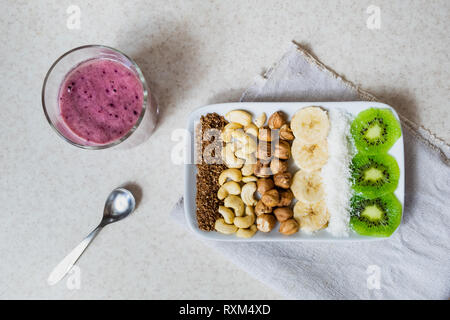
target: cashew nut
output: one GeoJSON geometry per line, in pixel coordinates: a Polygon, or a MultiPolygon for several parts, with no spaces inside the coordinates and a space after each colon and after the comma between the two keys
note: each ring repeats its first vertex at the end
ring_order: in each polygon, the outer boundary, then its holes
{"type": "Polygon", "coordinates": [[[242,182],[246,183],[251,182],[255,182],[259,179],[258,178],[252,175],[253,176],[246,176],[242,178],[242,182]]]}
{"type": "Polygon", "coordinates": [[[242,125],[238,123],[234,122],[231,122],[226,125],[225,126],[221,134],[221,137],[224,142],[231,142],[232,138],[232,133],[234,130],[242,128],[242,125]]]}
{"type": "Polygon", "coordinates": [[[249,125],[244,128],[245,133],[252,135],[252,136],[257,137],[259,129],[258,128],[254,123],[250,123],[249,125]]]}
{"type": "Polygon", "coordinates": [[[218,212],[223,216],[224,221],[228,224],[233,224],[234,220],[234,214],[232,210],[224,206],[219,206],[218,212]]]}
{"type": "Polygon", "coordinates": [[[231,143],[228,143],[223,149],[223,154],[222,154],[225,164],[230,168],[241,168],[244,164],[244,160],[236,157],[234,153],[235,149],[235,144],[231,143]]]}
{"type": "Polygon", "coordinates": [[[244,215],[244,204],[241,198],[235,195],[229,195],[225,198],[224,202],[224,206],[230,208],[232,208],[236,217],[239,217],[244,215]]]}
{"type": "Polygon", "coordinates": [[[224,126],[223,130],[234,130],[239,129],[243,127],[242,124],[234,122],[229,122],[228,124],[224,126]]]}
{"type": "Polygon", "coordinates": [[[241,110],[234,110],[229,112],[225,115],[225,119],[229,122],[235,122],[240,124],[245,127],[246,126],[247,126],[251,123],[252,119],[252,118],[251,114],[245,111],[241,110]]]}
{"type": "Polygon", "coordinates": [[[230,130],[226,130],[222,131],[221,135],[222,141],[226,142],[227,143],[231,142],[232,138],[232,131],[230,130]]]}
{"type": "Polygon", "coordinates": [[[247,163],[247,161],[243,167],[242,167],[241,171],[243,176],[248,176],[253,175],[256,163],[247,163]]]}
{"type": "Polygon", "coordinates": [[[263,112],[263,113],[258,116],[255,120],[255,123],[258,128],[259,128],[263,127],[266,121],[267,115],[266,117],[266,113],[263,112]]]}
{"type": "Polygon", "coordinates": [[[239,195],[241,191],[240,184],[234,181],[229,181],[225,183],[219,188],[217,195],[217,197],[221,200],[225,199],[228,195],[239,195]]]}
{"type": "Polygon", "coordinates": [[[257,143],[256,139],[248,135],[246,135],[245,138],[245,140],[241,149],[247,154],[251,154],[257,151],[257,143]]]}
{"type": "Polygon", "coordinates": [[[240,141],[242,141],[243,140],[245,135],[246,135],[245,132],[241,129],[237,129],[232,132],[232,137],[240,141]]]}
{"type": "Polygon", "coordinates": [[[245,238],[250,238],[254,236],[257,230],[257,229],[256,225],[251,225],[250,228],[242,229],[244,228],[239,228],[236,233],[237,238],[238,237],[245,238]]]}
{"type": "Polygon", "coordinates": [[[247,150],[243,148],[242,149],[238,149],[235,153],[235,156],[241,159],[244,159],[246,164],[256,164],[257,160],[257,159],[254,153],[247,153],[247,150]]]}
{"type": "Polygon", "coordinates": [[[254,224],[256,217],[253,210],[253,207],[246,206],[246,215],[242,217],[235,217],[234,221],[234,225],[238,227],[239,228],[247,228],[254,224]]]}
{"type": "Polygon", "coordinates": [[[229,143],[231,148],[233,152],[237,152],[238,150],[242,148],[242,143],[240,141],[236,140],[229,143]]]}
{"type": "Polygon", "coordinates": [[[231,234],[235,233],[238,229],[235,225],[225,223],[224,219],[220,218],[221,219],[217,219],[215,223],[215,230],[221,233],[226,234],[231,234]]]}
{"type": "MultiPolygon", "coordinates": [[[[245,160],[245,165],[252,165],[253,171],[254,169],[254,165],[256,165],[258,159],[256,157],[255,153],[246,154],[245,155],[243,151],[239,151],[239,150],[235,152],[236,157],[238,157],[245,160]]],[[[249,173],[252,174],[254,173],[249,173]]]]}
{"type": "Polygon", "coordinates": [[[222,172],[219,177],[219,184],[222,185],[228,180],[226,179],[230,179],[237,182],[241,181],[242,177],[242,174],[240,170],[235,168],[230,168],[232,169],[227,169],[223,171],[222,172]]]}
{"type": "Polygon", "coordinates": [[[242,149],[245,154],[249,154],[255,152],[257,149],[257,143],[255,139],[248,134],[247,134],[241,129],[237,129],[232,132],[232,137],[239,141],[242,145],[242,149]]]}
{"type": "Polygon", "coordinates": [[[257,201],[254,197],[254,193],[256,192],[257,188],[256,183],[254,182],[248,182],[242,187],[241,196],[242,199],[244,203],[248,206],[255,206],[257,202],[257,201]]]}

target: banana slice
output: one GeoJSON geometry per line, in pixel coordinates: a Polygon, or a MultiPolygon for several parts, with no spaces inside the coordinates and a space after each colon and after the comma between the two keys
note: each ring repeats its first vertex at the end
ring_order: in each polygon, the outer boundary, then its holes
{"type": "Polygon", "coordinates": [[[300,110],[293,116],[291,123],[291,128],[295,137],[302,140],[305,143],[311,144],[316,143],[326,138],[328,134],[330,124],[326,111],[325,111],[318,107],[308,107],[300,110]]]}
{"type": "Polygon", "coordinates": [[[293,209],[294,213],[294,219],[298,222],[300,226],[300,230],[307,232],[313,232],[322,229],[326,227],[330,217],[324,200],[318,202],[312,203],[307,203],[300,201],[297,202],[293,209]]]}
{"type": "Polygon", "coordinates": [[[307,144],[303,143],[300,139],[295,139],[292,145],[291,150],[292,156],[295,162],[301,169],[309,172],[321,169],[328,161],[328,144],[326,140],[321,140],[320,142],[313,144],[307,144]]]}
{"type": "Polygon", "coordinates": [[[304,202],[311,203],[319,201],[324,198],[324,192],[321,175],[319,171],[308,172],[303,170],[299,170],[294,176],[292,180],[291,189],[295,197],[299,200],[304,202]]]}

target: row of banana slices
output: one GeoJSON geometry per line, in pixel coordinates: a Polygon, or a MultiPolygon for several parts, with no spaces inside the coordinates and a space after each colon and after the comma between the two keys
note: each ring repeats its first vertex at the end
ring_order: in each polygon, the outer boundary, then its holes
{"type": "Polygon", "coordinates": [[[221,233],[228,234],[236,234],[236,236],[244,238],[250,238],[257,232],[257,228],[255,224],[256,218],[254,207],[257,202],[254,196],[257,189],[256,183],[257,179],[253,174],[257,160],[255,154],[257,150],[257,138],[259,128],[263,126],[266,121],[266,113],[261,114],[253,124],[251,114],[242,110],[232,110],[224,116],[228,123],[224,128],[221,135],[222,140],[225,144],[222,150],[222,158],[228,168],[221,173],[219,177],[219,181],[220,187],[216,196],[225,203],[219,207],[219,213],[223,216],[215,221],[215,230],[221,233]]]}
{"type": "Polygon", "coordinates": [[[291,150],[293,158],[300,170],[295,173],[292,182],[291,189],[296,199],[298,200],[294,207],[294,217],[300,225],[300,230],[308,232],[313,232],[324,228],[328,225],[329,213],[326,204],[324,191],[320,169],[328,162],[328,147],[327,138],[330,125],[327,112],[318,107],[308,107],[300,110],[293,117],[291,123],[291,128],[295,137],[291,150]]]}

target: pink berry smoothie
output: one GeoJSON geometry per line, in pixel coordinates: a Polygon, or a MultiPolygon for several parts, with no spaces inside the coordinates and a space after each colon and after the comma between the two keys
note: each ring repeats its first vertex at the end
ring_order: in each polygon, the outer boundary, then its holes
{"type": "Polygon", "coordinates": [[[126,135],[139,119],[143,104],[143,88],[139,79],[133,71],[121,63],[107,59],[92,59],[79,64],[67,74],[60,89],[58,100],[62,117],[67,126],[77,135],[89,142],[104,144],[112,142],[126,135]]]}

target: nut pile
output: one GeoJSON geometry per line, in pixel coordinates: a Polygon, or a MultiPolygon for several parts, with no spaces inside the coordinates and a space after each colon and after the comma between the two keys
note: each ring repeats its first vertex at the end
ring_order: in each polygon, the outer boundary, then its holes
{"type": "Polygon", "coordinates": [[[236,233],[237,237],[248,238],[253,236],[257,230],[255,223],[256,217],[254,210],[257,201],[255,197],[257,178],[253,175],[256,162],[255,153],[257,149],[257,137],[258,127],[252,121],[252,116],[247,112],[240,110],[235,110],[226,114],[225,118],[228,120],[228,124],[224,127],[220,136],[225,144],[222,151],[222,158],[228,169],[222,171],[219,177],[219,183],[220,187],[217,193],[217,198],[223,201],[223,205],[219,207],[218,211],[222,217],[216,220],[215,225],[215,230],[225,234],[231,234],[236,233]]]}
{"type": "Polygon", "coordinates": [[[270,232],[275,226],[278,220],[280,223],[280,233],[287,235],[297,232],[299,228],[297,221],[293,218],[293,212],[290,207],[294,195],[290,192],[291,175],[288,171],[288,160],[291,156],[291,149],[290,142],[295,138],[282,112],[277,112],[271,115],[268,121],[268,126],[265,126],[267,115],[263,113],[255,119],[253,124],[251,114],[242,110],[233,110],[226,114],[227,125],[223,128],[221,136],[225,144],[222,153],[222,157],[228,169],[222,171],[219,177],[220,188],[217,192],[217,198],[223,201],[223,206],[218,207],[218,211],[222,217],[216,220],[214,227],[216,231],[226,234],[235,234],[239,237],[251,238],[258,230],[262,232],[270,232]],[[260,200],[254,197],[259,194],[260,200]]]}
{"type": "Polygon", "coordinates": [[[280,222],[279,232],[286,235],[290,235],[296,233],[299,227],[297,222],[293,218],[293,212],[290,206],[293,199],[293,195],[289,188],[291,184],[291,175],[288,171],[288,161],[291,156],[291,150],[290,141],[294,139],[293,134],[284,116],[281,112],[276,112],[269,117],[268,126],[261,126],[258,136],[259,140],[257,154],[257,162],[255,170],[255,175],[259,178],[257,182],[257,190],[261,197],[255,208],[257,229],[262,232],[269,232],[276,226],[276,221],[280,222]]]}

